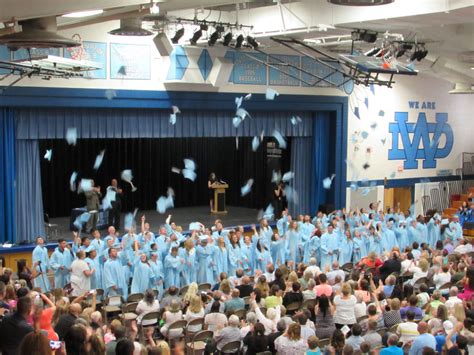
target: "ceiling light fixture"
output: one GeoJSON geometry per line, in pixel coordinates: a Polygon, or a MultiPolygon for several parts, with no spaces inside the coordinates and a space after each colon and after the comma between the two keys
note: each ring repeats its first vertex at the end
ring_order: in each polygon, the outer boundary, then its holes
{"type": "Polygon", "coordinates": [[[148,36],[153,34],[153,32],[146,30],[141,27],[141,18],[126,18],[124,19],[120,19],[120,27],[108,32],[108,33],[112,35],[123,36],[148,36]]]}
{"type": "Polygon", "coordinates": [[[160,11],[160,9],[156,2],[153,2],[151,7],[150,8],[150,14],[154,15],[158,15],[160,11]]]}
{"type": "Polygon", "coordinates": [[[232,32],[228,32],[224,37],[222,42],[223,46],[229,46],[230,42],[231,42],[233,37],[232,32]]]}
{"type": "Polygon", "coordinates": [[[235,47],[236,49],[240,49],[242,46],[244,39],[244,37],[241,33],[236,39],[235,47]]]}
{"type": "Polygon", "coordinates": [[[80,18],[94,16],[102,14],[105,11],[101,9],[96,9],[98,10],[92,10],[75,12],[69,13],[62,15],[62,17],[71,18],[80,18]]]}
{"type": "Polygon", "coordinates": [[[212,46],[216,43],[220,36],[220,34],[216,29],[211,35],[208,41],[208,45],[211,46],[212,46]]]}
{"type": "Polygon", "coordinates": [[[254,49],[258,48],[259,45],[258,42],[255,40],[256,39],[250,36],[247,36],[247,39],[246,40],[248,45],[249,45],[254,49]]]}
{"type": "Polygon", "coordinates": [[[202,35],[202,29],[200,29],[195,32],[194,33],[191,39],[190,38],[190,42],[192,45],[196,45],[197,41],[199,40],[202,35]]]}
{"type": "Polygon", "coordinates": [[[176,32],[174,36],[171,40],[173,44],[177,44],[179,41],[183,36],[185,32],[184,26],[178,30],[176,32]]]}

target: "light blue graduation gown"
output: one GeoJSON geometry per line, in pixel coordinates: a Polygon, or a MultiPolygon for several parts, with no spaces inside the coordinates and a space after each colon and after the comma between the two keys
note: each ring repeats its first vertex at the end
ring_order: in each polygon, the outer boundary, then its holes
{"type": "Polygon", "coordinates": [[[384,250],[390,252],[393,248],[394,247],[399,247],[394,231],[388,228],[384,228],[382,232],[382,245],[384,250]]]}
{"type": "Polygon", "coordinates": [[[315,228],[314,225],[309,222],[305,222],[300,224],[300,229],[299,229],[301,237],[301,242],[303,246],[309,239],[310,239],[314,229],[315,228]]]}
{"type": "Polygon", "coordinates": [[[360,237],[354,237],[353,240],[353,255],[352,262],[355,264],[360,262],[362,258],[366,257],[368,254],[366,242],[365,237],[361,235],[360,237]]]}
{"type": "Polygon", "coordinates": [[[102,271],[103,266],[101,265],[100,264],[99,257],[97,256],[93,259],[89,258],[90,257],[85,258],[86,263],[88,264],[90,269],[95,269],[95,271],[92,275],[90,279],[91,283],[91,289],[103,289],[102,282],[102,277],[103,269],[102,271]]]}
{"type": "Polygon", "coordinates": [[[408,234],[408,238],[410,245],[410,246],[415,242],[417,242],[420,246],[422,240],[420,231],[416,228],[410,225],[407,229],[408,234]]]}
{"type": "MultiPolygon", "coordinates": [[[[255,242],[252,242],[252,243],[248,245],[242,242],[240,245],[241,247],[241,252],[243,264],[243,268],[246,274],[252,275],[254,274],[255,264],[255,256],[254,254],[255,242]]],[[[263,240],[256,236],[254,236],[254,241],[260,239],[262,243],[266,244],[263,240]]]]}
{"type": "Polygon", "coordinates": [[[348,239],[344,234],[341,238],[341,240],[339,258],[338,263],[339,261],[340,266],[342,266],[347,263],[352,262],[353,247],[354,245],[352,239],[348,239]]]}
{"type": "Polygon", "coordinates": [[[286,255],[285,248],[286,240],[283,238],[278,239],[280,240],[275,241],[271,241],[270,248],[270,250],[273,262],[275,263],[275,267],[277,267],[280,265],[285,264],[286,260],[285,253],[286,255]]]}
{"type": "Polygon", "coordinates": [[[162,299],[164,292],[164,271],[163,264],[159,258],[158,258],[156,262],[152,260],[149,261],[150,266],[153,274],[153,278],[152,278],[150,287],[153,289],[158,291],[158,299],[162,299]]]}
{"type": "Polygon", "coordinates": [[[95,249],[97,251],[97,255],[98,255],[103,251],[105,242],[99,238],[100,239],[96,239],[94,238],[91,242],[91,244],[95,249]]]}
{"type": "Polygon", "coordinates": [[[167,243],[166,236],[162,235],[158,235],[155,239],[155,243],[158,247],[158,252],[160,253],[160,257],[163,262],[164,260],[164,258],[168,255],[169,251],[169,243],[167,243]]]}
{"type": "Polygon", "coordinates": [[[304,244],[304,255],[303,262],[307,265],[312,257],[316,258],[318,264],[320,262],[319,257],[320,239],[318,236],[314,235],[304,244]]]}
{"type": "Polygon", "coordinates": [[[327,233],[329,232],[324,233],[321,237],[320,249],[321,255],[321,269],[325,269],[326,265],[332,268],[332,263],[337,260],[337,253],[339,249],[340,241],[339,234],[333,231],[333,233],[327,233]],[[328,255],[331,251],[332,255],[328,255]]]}
{"type": "Polygon", "coordinates": [[[152,270],[150,266],[146,263],[141,262],[141,260],[135,264],[132,282],[131,287],[131,293],[145,293],[146,290],[150,288],[154,275],[152,270]]]}
{"type": "Polygon", "coordinates": [[[428,229],[428,242],[429,244],[433,249],[436,245],[437,241],[441,240],[440,239],[440,225],[435,223],[435,219],[431,218],[427,225],[428,229]]]}
{"type": "Polygon", "coordinates": [[[288,229],[288,218],[287,216],[283,216],[283,217],[277,220],[277,227],[279,235],[282,236],[285,234],[288,229]]]}
{"type": "Polygon", "coordinates": [[[181,273],[182,281],[181,279],[183,285],[188,285],[193,282],[196,282],[196,250],[191,248],[190,253],[184,248],[180,248],[178,254],[184,261],[184,266],[181,273]]]}
{"type": "Polygon", "coordinates": [[[293,268],[297,268],[296,267],[299,261],[299,246],[301,243],[301,237],[300,232],[293,230],[288,230],[286,233],[285,237],[286,241],[287,257],[287,261],[293,261],[293,268]]]}
{"type": "Polygon", "coordinates": [[[36,262],[41,262],[41,265],[36,266],[36,272],[42,272],[42,275],[37,276],[34,280],[34,286],[41,288],[42,292],[47,292],[51,289],[48,277],[47,272],[50,268],[49,263],[48,252],[46,247],[37,245],[34,249],[32,255],[32,260],[33,264],[36,262]]]}
{"type": "Polygon", "coordinates": [[[214,248],[214,250],[212,260],[213,258],[214,266],[214,273],[213,278],[217,280],[217,278],[221,272],[223,272],[227,273],[228,271],[228,253],[226,247],[222,248],[216,245],[212,247],[214,248]]]}
{"type": "Polygon", "coordinates": [[[259,251],[258,248],[255,248],[255,269],[258,270],[262,271],[263,273],[266,272],[266,268],[267,264],[272,263],[273,263],[270,252],[264,247],[262,247],[262,251],[259,251]]]}
{"type": "Polygon", "coordinates": [[[271,239],[273,235],[273,230],[269,227],[261,227],[259,231],[259,236],[262,241],[268,249],[270,248],[271,240],[271,239]]]}
{"type": "Polygon", "coordinates": [[[381,236],[377,234],[371,235],[373,234],[370,234],[367,236],[369,243],[368,251],[369,253],[373,251],[378,255],[382,255],[383,254],[383,250],[381,236]]]}
{"type": "Polygon", "coordinates": [[[182,268],[181,258],[168,254],[165,258],[164,266],[165,270],[165,288],[170,288],[168,287],[174,286],[180,289],[180,272],[182,268]]]}
{"type": "Polygon", "coordinates": [[[417,230],[418,230],[420,234],[420,246],[421,244],[421,243],[425,243],[428,242],[428,229],[426,224],[422,223],[417,223],[417,230]]]}
{"type": "Polygon", "coordinates": [[[64,288],[65,285],[69,283],[70,277],[70,271],[69,269],[72,262],[72,258],[70,249],[65,248],[62,253],[57,246],[50,258],[50,267],[54,272],[55,288],[64,288]],[[60,268],[63,267],[63,269],[60,268]]]}
{"type": "Polygon", "coordinates": [[[126,299],[128,296],[128,285],[123,272],[123,266],[121,260],[118,258],[114,259],[109,259],[105,262],[104,266],[103,275],[103,283],[107,296],[122,295],[126,299]],[[111,286],[116,286],[118,290],[113,290],[111,286]]]}
{"type": "Polygon", "coordinates": [[[204,283],[213,283],[213,273],[211,263],[211,259],[214,251],[212,247],[208,245],[204,246],[200,245],[197,245],[196,248],[197,273],[197,281],[199,284],[204,283]]]}
{"type": "Polygon", "coordinates": [[[228,276],[235,276],[237,268],[243,268],[243,264],[242,251],[239,245],[237,243],[234,247],[230,242],[227,247],[228,249],[228,276]]]}
{"type": "Polygon", "coordinates": [[[408,234],[406,228],[399,227],[395,229],[395,233],[397,237],[399,246],[401,251],[404,251],[406,247],[410,245],[409,243],[408,234]]]}

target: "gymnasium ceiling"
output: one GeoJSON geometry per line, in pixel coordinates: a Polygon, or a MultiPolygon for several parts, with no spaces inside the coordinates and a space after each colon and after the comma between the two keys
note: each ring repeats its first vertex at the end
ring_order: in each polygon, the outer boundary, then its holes
{"type": "MultiPolygon", "coordinates": [[[[232,23],[254,25],[252,33],[263,47],[271,48],[278,46],[268,38],[273,35],[283,35],[325,42],[325,38],[333,36],[340,37],[340,41],[331,44],[321,45],[325,50],[337,52],[350,52],[350,43],[348,37],[354,29],[367,29],[377,31],[380,39],[385,35],[403,36],[405,40],[425,42],[429,55],[416,66],[420,71],[442,78],[454,83],[474,84],[474,0],[395,0],[394,4],[369,7],[354,7],[333,5],[323,0],[157,0],[161,14],[170,19],[181,17],[224,21],[232,23]]],[[[58,16],[58,30],[67,29],[125,18],[145,15],[149,13],[150,2],[142,0],[84,0],[78,1],[66,0],[0,0],[0,35],[13,31],[7,25],[21,20],[53,16],[58,16]],[[104,9],[103,13],[97,16],[75,19],[59,17],[63,14],[94,9],[104,9]]],[[[364,50],[372,48],[373,44],[357,42],[357,49],[364,50]]]]}

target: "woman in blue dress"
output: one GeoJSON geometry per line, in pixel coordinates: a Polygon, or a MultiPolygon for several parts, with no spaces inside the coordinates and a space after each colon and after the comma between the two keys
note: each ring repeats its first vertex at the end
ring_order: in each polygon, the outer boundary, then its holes
{"type": "Polygon", "coordinates": [[[271,239],[270,250],[273,262],[274,262],[276,267],[285,264],[286,259],[285,256],[285,239],[280,237],[280,235],[276,232],[272,235],[271,239]]]}
{"type": "Polygon", "coordinates": [[[236,269],[243,268],[242,253],[239,242],[239,236],[235,233],[233,233],[227,245],[228,251],[228,277],[235,276],[236,269]]]}
{"type": "Polygon", "coordinates": [[[225,240],[224,237],[218,237],[217,241],[217,245],[215,247],[214,259],[215,265],[214,279],[217,280],[217,277],[223,272],[227,273],[228,271],[228,252],[225,244],[225,240]]]}
{"type": "Polygon", "coordinates": [[[291,261],[293,265],[291,269],[295,269],[300,259],[299,254],[299,245],[301,242],[301,237],[298,228],[298,222],[295,220],[290,222],[290,225],[288,230],[285,234],[287,254],[287,261],[291,261]]]}
{"type": "Polygon", "coordinates": [[[258,240],[255,251],[256,255],[255,258],[256,264],[255,268],[257,269],[255,270],[259,270],[262,272],[266,272],[266,268],[269,263],[272,263],[272,259],[271,255],[269,251],[261,240],[258,240]]]}
{"type": "Polygon", "coordinates": [[[339,257],[339,263],[341,266],[352,261],[352,258],[354,243],[352,239],[350,230],[346,229],[342,238],[341,239],[341,243],[339,257]]]}
{"type": "Polygon", "coordinates": [[[192,282],[196,282],[196,251],[194,247],[194,241],[190,238],[184,242],[184,247],[180,249],[179,253],[180,257],[184,260],[184,266],[181,275],[182,285],[188,285],[192,283],[192,282]]]}

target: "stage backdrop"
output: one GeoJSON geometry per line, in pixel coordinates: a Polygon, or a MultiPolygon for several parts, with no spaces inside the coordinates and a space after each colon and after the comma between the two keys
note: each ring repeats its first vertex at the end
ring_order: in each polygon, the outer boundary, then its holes
{"type": "MultiPolygon", "coordinates": [[[[252,152],[252,137],[240,137],[236,149],[236,138],[189,138],[131,139],[79,139],[76,146],[69,146],[64,139],[54,139],[40,140],[40,155],[44,155],[47,149],[53,149],[53,158],[50,162],[42,158],[41,162],[44,210],[52,217],[69,215],[70,209],[85,205],[85,196],[69,190],[69,182],[72,171],[78,172],[78,180],[83,178],[94,179],[95,184],[101,186],[103,194],[111,179],[116,177],[124,191],[123,211],[133,211],[135,207],[144,210],[154,210],[159,196],[165,195],[168,187],[174,188],[175,196],[175,207],[209,205],[207,182],[209,173],[213,171],[230,186],[226,195],[227,205],[262,209],[272,200],[267,188],[271,183],[271,173],[266,168],[267,143],[270,139],[266,136],[256,152],[252,152]],[[183,169],[183,158],[192,158],[197,166],[197,179],[193,182],[171,171],[171,167],[183,169]],[[120,172],[126,168],[132,170],[134,176],[133,183],[139,189],[132,194],[129,184],[120,180],[120,172]],[[240,189],[250,177],[255,181],[250,193],[242,198],[240,189]],[[97,155],[101,150],[105,150],[103,163],[97,171],[92,168],[97,155]]],[[[289,171],[291,144],[283,152],[280,163],[283,171],[289,171]]]]}

